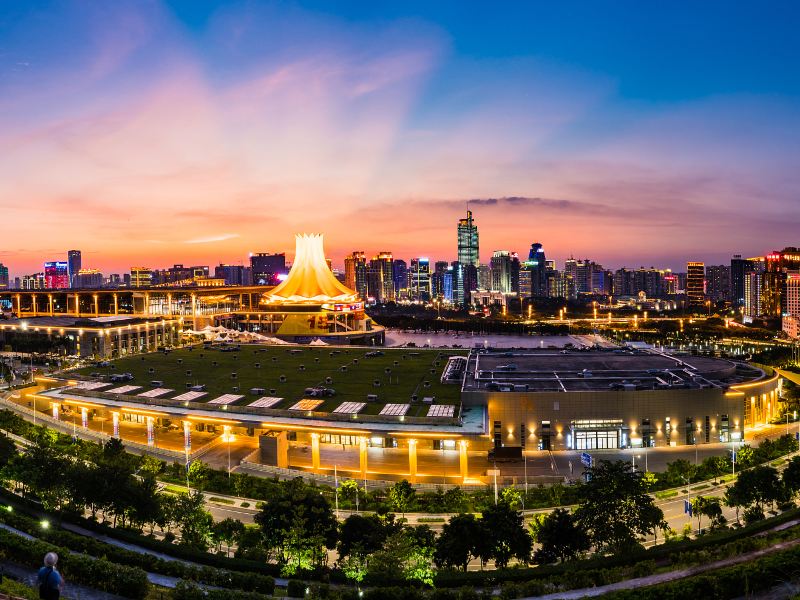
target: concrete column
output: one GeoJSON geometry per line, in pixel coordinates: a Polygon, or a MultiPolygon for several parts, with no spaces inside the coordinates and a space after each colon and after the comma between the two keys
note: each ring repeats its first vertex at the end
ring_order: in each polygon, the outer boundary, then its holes
{"type": "Polygon", "coordinates": [[[143,311],[146,316],[149,316],[150,312],[150,303],[149,301],[150,297],[149,293],[145,293],[144,298],[144,309],[143,311]]]}
{"type": "Polygon", "coordinates": [[[417,477],[417,439],[410,439],[408,443],[409,471],[409,478],[411,483],[416,483],[417,477]]]}
{"type": "Polygon", "coordinates": [[[52,412],[52,416],[55,420],[59,420],[59,414],[60,406],[58,403],[54,402],[55,403],[51,403],[52,412]]]}
{"type": "Polygon", "coordinates": [[[320,467],[320,455],[319,438],[319,434],[315,433],[311,433],[312,451],[312,470],[316,472],[320,467]]]}
{"type": "Polygon", "coordinates": [[[18,317],[21,317],[21,298],[19,294],[17,294],[16,297],[17,304],[17,308],[16,313],[18,317]]]}
{"type": "Polygon", "coordinates": [[[81,424],[83,428],[87,428],[88,426],[88,409],[85,407],[81,407],[81,424]]]}
{"type": "Polygon", "coordinates": [[[468,475],[468,453],[467,455],[468,442],[465,440],[459,440],[460,466],[460,474],[462,481],[462,483],[466,482],[468,475]]]}
{"type": "Polygon", "coordinates": [[[37,301],[37,296],[36,294],[32,294],[32,303],[34,316],[38,316],[37,301]]]}
{"type": "Polygon", "coordinates": [[[113,433],[113,437],[119,438],[119,422],[120,412],[112,412],[112,421],[113,433]]]}
{"type": "Polygon", "coordinates": [[[147,437],[147,446],[155,446],[154,429],[154,418],[150,416],[146,417],[147,437]]]}
{"type": "Polygon", "coordinates": [[[113,293],[114,307],[114,314],[115,316],[119,314],[118,309],[118,297],[117,293],[113,293]]]}
{"type": "Polygon", "coordinates": [[[367,471],[368,466],[367,443],[367,437],[359,437],[359,461],[360,467],[361,479],[365,479],[367,471]]]}
{"type": "Polygon", "coordinates": [[[289,446],[288,441],[288,434],[284,431],[277,436],[277,466],[280,468],[289,468],[288,459],[288,450],[289,446]]]}
{"type": "Polygon", "coordinates": [[[99,316],[99,299],[97,294],[93,294],[94,306],[94,312],[95,316],[99,316]]]}
{"type": "Polygon", "coordinates": [[[53,303],[53,299],[52,294],[48,294],[49,308],[49,312],[50,316],[54,315],[53,303]]]}

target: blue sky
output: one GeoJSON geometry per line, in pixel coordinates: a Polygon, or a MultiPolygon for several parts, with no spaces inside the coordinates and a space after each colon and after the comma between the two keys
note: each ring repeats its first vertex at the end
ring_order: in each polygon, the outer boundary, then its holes
{"type": "Polygon", "coordinates": [[[795,3],[659,2],[122,2],[0,2],[0,149],[7,158],[0,167],[0,209],[11,228],[0,244],[0,260],[17,272],[31,271],[51,256],[78,245],[104,270],[123,269],[128,263],[239,262],[250,251],[292,251],[295,231],[322,231],[334,261],[354,249],[454,259],[454,223],[471,199],[481,231],[483,260],[496,248],[524,252],[533,240],[543,242],[550,257],[587,256],[611,267],[649,265],[679,268],[688,258],[722,263],[733,253],[753,255],[800,242],[800,150],[799,5],[795,3]]]}

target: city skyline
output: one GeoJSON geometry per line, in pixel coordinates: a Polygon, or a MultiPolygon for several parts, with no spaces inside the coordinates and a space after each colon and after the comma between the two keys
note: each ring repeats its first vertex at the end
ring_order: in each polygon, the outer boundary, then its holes
{"type": "Polygon", "coordinates": [[[506,5],[500,10],[446,3],[395,6],[354,3],[335,9],[316,3],[252,5],[177,2],[168,4],[115,3],[109,6],[45,3],[3,6],[0,30],[4,42],[0,59],[0,146],[6,156],[0,168],[0,209],[4,222],[0,259],[16,276],[41,271],[43,261],[60,259],[70,248],[82,248],[84,265],[110,273],[141,265],[245,263],[249,252],[291,252],[294,232],[324,232],[329,255],[338,266],[352,250],[389,251],[402,258],[455,259],[454,225],[469,203],[481,228],[481,263],[496,249],[526,253],[532,242],[542,242],[550,258],[589,257],[609,268],[651,266],[679,269],[690,259],[725,265],[733,254],[753,256],[796,244],[798,179],[794,165],[800,130],[797,81],[777,66],[798,62],[790,25],[798,9],[779,5],[774,12],[710,3],[686,13],[619,3],[580,8],[506,5]]]}

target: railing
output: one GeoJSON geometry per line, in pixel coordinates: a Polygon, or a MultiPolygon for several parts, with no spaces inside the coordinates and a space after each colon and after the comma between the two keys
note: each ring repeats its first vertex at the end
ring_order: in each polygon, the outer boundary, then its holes
{"type": "MultiPolygon", "coordinates": [[[[248,460],[249,457],[239,462],[241,467],[281,479],[294,479],[298,477],[321,484],[332,486],[336,486],[337,478],[332,475],[314,473],[303,470],[266,465],[248,460]]],[[[486,488],[486,484],[450,484],[417,483],[411,485],[419,491],[429,491],[434,492],[440,489],[445,490],[458,487],[465,490],[477,490],[486,488]]],[[[387,489],[395,485],[397,481],[367,479],[367,488],[387,489]]],[[[339,483],[347,479],[354,479],[362,483],[358,476],[352,477],[345,475],[346,471],[342,471],[343,474],[338,477],[339,483]]]]}
{"type": "MultiPolygon", "coordinates": [[[[30,408],[16,403],[6,398],[0,398],[0,404],[21,415],[49,427],[70,435],[75,435],[83,439],[104,443],[113,438],[112,435],[96,431],[56,419],[49,415],[34,411],[30,408]]],[[[148,454],[169,462],[181,462],[186,460],[185,452],[171,450],[127,440],[123,440],[126,450],[136,454],[148,454]]],[[[199,452],[204,451],[205,446],[194,453],[190,454],[190,461],[199,452]]]]}

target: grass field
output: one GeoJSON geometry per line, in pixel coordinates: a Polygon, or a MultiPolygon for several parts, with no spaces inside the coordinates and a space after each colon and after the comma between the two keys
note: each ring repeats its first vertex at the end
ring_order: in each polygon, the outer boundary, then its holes
{"type": "MultiPolygon", "coordinates": [[[[385,403],[409,403],[415,393],[420,401],[425,397],[435,397],[435,403],[459,405],[460,386],[441,384],[440,378],[448,357],[454,355],[466,355],[466,351],[429,349],[383,348],[381,356],[367,357],[368,349],[357,348],[262,346],[242,345],[240,352],[223,352],[217,347],[209,349],[200,346],[172,351],[168,354],[156,353],[126,357],[113,361],[114,368],[94,366],[77,371],[84,375],[99,372],[105,374],[130,372],[134,377],[133,385],[142,386],[141,392],[151,388],[150,381],[163,381],[163,386],[176,391],[161,397],[170,398],[187,391],[187,385],[205,384],[208,394],[197,402],[206,402],[223,394],[236,393],[246,396],[230,406],[244,406],[258,398],[248,392],[252,388],[265,388],[265,395],[284,399],[272,408],[287,409],[298,400],[307,397],[304,392],[307,387],[322,386],[334,389],[336,394],[314,410],[329,412],[343,402],[366,402],[368,394],[377,394],[378,402],[368,403],[361,414],[377,414],[385,403]]],[[[411,416],[426,416],[428,407],[417,403],[407,414],[411,416]]]]}

